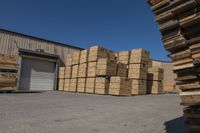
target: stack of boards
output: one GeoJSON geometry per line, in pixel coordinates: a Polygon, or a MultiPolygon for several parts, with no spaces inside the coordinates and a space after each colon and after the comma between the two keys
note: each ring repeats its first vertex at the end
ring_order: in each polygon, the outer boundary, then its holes
{"type": "MultiPolygon", "coordinates": [[[[59,85],[58,90],[62,91],[71,92],[98,94],[106,95],[106,94],[122,96],[141,95],[147,94],[147,79],[149,56],[149,52],[143,49],[135,49],[131,51],[124,51],[117,53],[97,45],[98,46],[93,46],[88,49],[80,51],[75,52],[68,55],[66,67],[60,67],[59,74],[59,85]]],[[[152,94],[160,94],[164,91],[158,91],[152,94]]],[[[163,90],[163,88],[155,89],[156,90],[163,90]]],[[[150,90],[154,87],[148,87],[150,90]]],[[[163,87],[161,86],[154,86],[155,87],[163,87]]]]}
{"type": "Polygon", "coordinates": [[[177,75],[176,83],[182,91],[180,94],[182,101],[182,105],[186,106],[184,113],[187,119],[187,124],[189,132],[200,132],[200,82],[199,84],[200,76],[200,17],[200,0],[149,0],[149,5],[150,3],[152,9],[156,16],[155,20],[158,22],[162,36],[162,40],[164,44],[165,49],[170,52],[170,56],[173,62],[174,71],[177,75]]]}
{"type": "Polygon", "coordinates": [[[9,55],[0,54],[0,91],[12,91],[16,90],[17,78],[18,67],[17,60],[17,56],[9,55]]]}

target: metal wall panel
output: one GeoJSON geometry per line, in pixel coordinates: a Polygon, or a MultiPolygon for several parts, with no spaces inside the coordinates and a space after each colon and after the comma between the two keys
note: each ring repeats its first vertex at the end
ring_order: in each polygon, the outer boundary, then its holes
{"type": "Polygon", "coordinates": [[[11,32],[3,31],[5,30],[0,30],[0,54],[6,54],[17,55],[18,53],[18,49],[20,48],[29,50],[44,49],[45,52],[51,54],[59,55],[62,61],[65,62],[66,62],[66,57],[69,53],[80,50],[81,48],[80,49],[72,47],[71,47],[67,45],[66,46],[57,44],[50,41],[46,41],[41,39],[39,39],[32,37],[11,32]]]}

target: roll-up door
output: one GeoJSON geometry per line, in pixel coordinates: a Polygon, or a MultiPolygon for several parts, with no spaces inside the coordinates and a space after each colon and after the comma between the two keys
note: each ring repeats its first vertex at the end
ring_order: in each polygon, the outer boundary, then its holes
{"type": "Polygon", "coordinates": [[[21,72],[20,77],[19,90],[28,90],[39,91],[50,90],[54,90],[55,77],[55,73],[56,63],[51,61],[41,60],[40,60],[36,58],[35,59],[29,58],[22,58],[21,72]]]}

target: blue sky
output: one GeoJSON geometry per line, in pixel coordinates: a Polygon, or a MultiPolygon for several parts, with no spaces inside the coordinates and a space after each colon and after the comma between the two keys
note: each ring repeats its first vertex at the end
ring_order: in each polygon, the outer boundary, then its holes
{"type": "Polygon", "coordinates": [[[146,2],[146,0],[1,0],[0,9],[0,27],[6,29],[30,35],[73,45],[84,48],[87,48],[95,44],[99,44],[114,51],[129,50],[136,48],[145,48],[151,52],[151,58],[161,60],[170,60],[167,56],[168,52],[164,48],[161,40],[161,36],[159,31],[158,26],[154,20],[154,16],[149,6],[146,2]]]}

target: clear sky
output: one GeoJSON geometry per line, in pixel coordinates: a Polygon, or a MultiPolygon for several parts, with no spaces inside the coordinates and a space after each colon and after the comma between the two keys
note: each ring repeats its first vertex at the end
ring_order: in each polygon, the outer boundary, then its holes
{"type": "Polygon", "coordinates": [[[159,31],[158,26],[154,20],[154,16],[149,6],[146,2],[146,0],[1,0],[0,9],[0,28],[2,28],[30,35],[73,45],[84,48],[87,48],[95,44],[99,44],[114,51],[129,50],[136,48],[144,48],[150,51],[152,59],[165,60],[170,60],[167,56],[168,52],[164,48],[161,40],[161,36],[159,31]]]}

